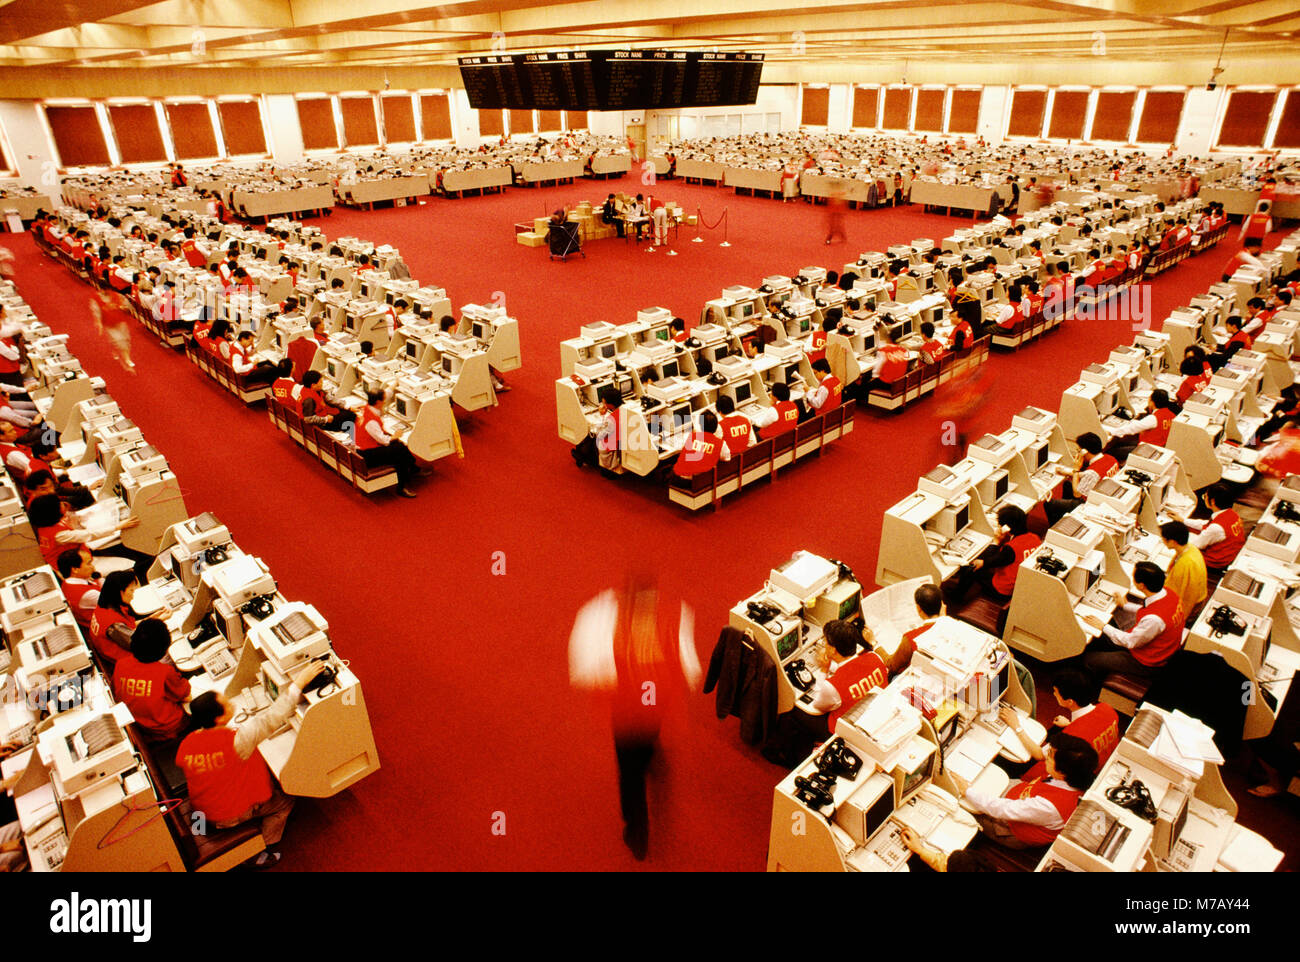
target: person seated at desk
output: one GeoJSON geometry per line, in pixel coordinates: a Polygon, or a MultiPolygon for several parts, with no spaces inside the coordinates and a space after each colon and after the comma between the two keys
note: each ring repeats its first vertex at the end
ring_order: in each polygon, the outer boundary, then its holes
{"type": "Polygon", "coordinates": [[[1202,362],[1193,357],[1184,357],[1180,364],[1179,372],[1183,379],[1175,396],[1175,401],[1180,405],[1185,404],[1188,398],[1208,385],[1211,380],[1211,373],[1202,362]]]}
{"type": "Polygon", "coordinates": [[[330,431],[347,430],[346,425],[357,421],[356,413],[344,408],[341,400],[325,393],[319,386],[322,380],[321,371],[312,370],[305,373],[297,390],[297,400],[305,422],[330,431]]]}
{"type": "Polygon", "coordinates": [[[1110,436],[1110,452],[1117,461],[1123,461],[1140,444],[1145,443],[1160,447],[1166,447],[1171,427],[1180,410],[1171,401],[1166,391],[1158,389],[1151,393],[1143,416],[1108,429],[1110,436]]]}
{"type": "Polygon", "coordinates": [[[411,486],[419,472],[415,457],[402,441],[388,434],[383,426],[383,412],[390,398],[388,390],[367,391],[367,403],[358,416],[356,423],[355,446],[368,466],[387,465],[394,467],[397,473],[399,494],[407,499],[417,497],[411,486]]]}
{"type": "MultiPolygon", "coordinates": [[[[46,494],[35,498],[28,507],[28,516],[38,540],[38,546],[46,563],[53,567],[57,564],[58,555],[68,548],[86,546],[85,542],[99,539],[139,526],[139,518],[132,516],[103,531],[81,528],[79,519],[71,518],[70,506],[56,494],[46,494]]],[[[131,561],[136,571],[144,578],[154,557],[119,544],[94,549],[94,555],[124,558],[131,561]]]]}
{"type": "Polygon", "coordinates": [[[230,337],[233,331],[232,324],[227,320],[222,318],[214,321],[209,330],[206,338],[202,343],[212,355],[229,362],[230,358],[230,337]]]}
{"type": "Polygon", "coordinates": [[[1101,678],[1114,672],[1152,678],[1181,647],[1185,613],[1178,595],[1166,587],[1164,572],[1151,561],[1136,563],[1133,576],[1134,586],[1143,599],[1142,605],[1129,603],[1123,593],[1116,596],[1122,611],[1134,617],[1133,627],[1127,631],[1106,623],[1094,615],[1086,615],[1082,620],[1102,632],[1102,636],[1089,643],[1082,656],[1084,669],[1101,678]]]}
{"type": "Polygon", "coordinates": [[[718,431],[727,450],[727,460],[738,456],[756,441],[751,421],[742,414],[736,413],[734,400],[729,396],[723,395],[718,398],[717,409],[721,417],[718,427],[718,431]]]}
{"type": "Polygon", "coordinates": [[[721,458],[725,447],[721,438],[718,434],[718,420],[713,411],[706,410],[700,415],[699,428],[691,430],[673,467],[673,473],[679,477],[688,478],[713,470],[721,458]]]}
{"type": "Polygon", "coordinates": [[[1227,364],[1239,350],[1251,350],[1253,343],[1253,338],[1244,329],[1244,321],[1239,315],[1232,315],[1225,320],[1224,324],[1229,337],[1208,359],[1212,370],[1217,371],[1227,364]]]}
{"type": "Polygon", "coordinates": [[[1203,556],[1198,548],[1190,542],[1190,531],[1182,521],[1172,520],[1160,525],[1160,534],[1164,545],[1174,551],[1175,556],[1166,573],[1165,586],[1180,597],[1188,622],[1193,622],[1207,596],[1207,569],[1203,556]]]}
{"type": "Polygon", "coordinates": [[[767,440],[792,430],[797,426],[799,419],[799,407],[790,399],[791,395],[789,386],[783,382],[775,382],[769,389],[773,402],[771,406],[765,409],[761,407],[751,415],[752,423],[760,429],[760,439],[767,440]]]}
{"type": "Polygon", "coordinates": [[[236,374],[242,375],[248,385],[269,385],[279,374],[276,364],[265,360],[254,362],[249,358],[255,351],[255,335],[250,331],[241,331],[230,348],[230,359],[232,368],[236,374]]]}
{"type": "Polygon", "coordinates": [[[190,684],[170,662],[164,661],[171,643],[171,634],[165,622],[154,616],[140,622],[131,634],[130,651],[118,660],[113,670],[113,690],[118,700],[126,704],[146,741],[156,743],[179,739],[190,727],[191,718],[181,708],[190,698],[190,684]]]}
{"type": "Polygon", "coordinates": [[[950,351],[961,351],[967,349],[975,342],[975,325],[982,323],[982,309],[980,299],[968,291],[958,291],[954,288],[954,299],[953,304],[956,320],[947,346],[950,351]]]}
{"type": "Polygon", "coordinates": [[[1192,520],[1174,515],[1174,519],[1183,522],[1194,534],[1190,539],[1190,544],[1197,548],[1202,554],[1207,570],[1220,574],[1232,564],[1245,542],[1244,527],[1240,517],[1234,509],[1235,500],[1232,488],[1221,481],[1204,491],[1203,500],[1211,513],[1209,520],[1192,520]]]}
{"type": "Polygon", "coordinates": [[[871,370],[862,378],[866,383],[865,394],[879,387],[892,391],[892,385],[906,376],[910,361],[910,352],[905,348],[893,342],[885,325],[881,324],[877,329],[876,334],[877,347],[871,370]]]}
{"type": "Polygon", "coordinates": [[[674,317],[669,323],[669,329],[671,338],[674,343],[684,343],[688,340],[688,336],[685,325],[685,320],[680,317],[674,317]]]}
{"type": "Polygon", "coordinates": [[[819,385],[808,395],[808,405],[815,414],[823,414],[834,410],[840,406],[843,387],[839,379],[832,373],[828,362],[823,358],[812,363],[812,370],[819,375],[819,385]]]}
{"type": "Polygon", "coordinates": [[[903,633],[899,647],[889,662],[890,675],[900,673],[908,668],[917,649],[917,639],[932,627],[939,618],[946,613],[941,588],[928,583],[918,586],[913,596],[915,608],[922,620],[921,624],[903,633]]]}
{"type": "MultiPolygon", "coordinates": [[[[254,819],[260,820],[262,836],[268,847],[278,844],[294,802],[280,790],[257,746],[289,721],[303,695],[303,690],[326,667],[322,661],[313,661],[301,670],[273,705],[231,728],[236,712],[225,696],[215,691],[201,693],[190,702],[190,716],[196,729],[186,736],[177,750],[176,763],[185,774],[191,807],[216,829],[228,829],[254,819]]],[[[268,851],[260,853],[254,863],[259,868],[279,862],[279,853],[268,851]]]]}
{"type": "Polygon", "coordinates": [[[1020,320],[1028,318],[1030,313],[1030,303],[1023,295],[1023,288],[1020,282],[1015,282],[1010,287],[1008,294],[1008,303],[1000,305],[994,324],[1003,330],[1012,330],[1020,320]]]}
{"type": "MultiPolygon", "coordinates": [[[[1097,755],[1097,767],[1094,773],[1099,772],[1117,746],[1120,738],[1118,714],[1112,706],[1100,701],[1100,684],[1094,677],[1079,668],[1066,666],[1057,672],[1052,681],[1055,700],[1070,714],[1055,716],[1047,737],[1048,743],[1053,743],[1062,735],[1078,738],[1091,746],[1097,755]]],[[[1045,756],[1045,748],[1028,735],[1021,722],[1019,713],[1011,706],[1004,704],[999,709],[999,717],[1017,736],[1026,753],[1035,761],[1041,762],[1045,756]]]]}
{"type": "MultiPolygon", "coordinates": [[[[875,688],[885,687],[890,677],[884,651],[873,647],[874,636],[869,628],[844,620],[832,620],[823,627],[825,643],[818,649],[817,666],[821,674],[810,691],[814,699],[809,709],[825,723],[824,734],[833,735],[838,718],[875,688]]],[[[821,724],[815,724],[818,734],[824,733],[821,724]]]]}
{"type": "Polygon", "coordinates": [[[815,329],[811,334],[806,352],[809,362],[813,364],[825,358],[825,352],[829,334],[835,331],[839,324],[842,313],[831,316],[828,310],[828,315],[823,321],[820,329],[815,329]]]}
{"type": "Polygon", "coordinates": [[[324,328],[324,320],[321,318],[316,318],[309,322],[310,331],[310,335],[318,344],[323,345],[329,342],[329,337],[324,328]]]}
{"type": "Polygon", "coordinates": [[[277,378],[271,382],[271,395],[282,404],[293,404],[297,402],[296,392],[297,384],[293,379],[294,365],[292,359],[286,357],[280,360],[276,366],[277,378]]]}
{"type": "Polygon", "coordinates": [[[952,583],[946,601],[949,607],[963,604],[973,585],[980,584],[985,594],[1000,602],[1010,601],[1021,563],[1040,545],[1042,539],[1028,530],[1028,520],[1024,511],[1015,505],[1005,505],[997,511],[996,518],[1000,528],[994,544],[985,549],[978,558],[958,570],[952,583]]]}
{"type": "Polygon", "coordinates": [[[615,226],[618,238],[623,238],[625,234],[625,225],[620,215],[614,194],[610,193],[602,206],[601,218],[603,223],[615,226]]]}
{"type": "Polygon", "coordinates": [[[920,333],[924,340],[919,350],[925,363],[930,364],[936,364],[945,351],[945,346],[935,335],[936,331],[934,324],[925,320],[920,326],[920,333]]]}
{"type": "Polygon", "coordinates": [[[131,601],[140,582],[135,572],[128,570],[110,572],[103,581],[96,607],[92,613],[87,640],[99,658],[106,673],[111,677],[116,663],[128,654],[131,636],[136,626],[136,620],[131,601]]]}
{"type": "Polygon", "coordinates": [[[89,549],[79,547],[66,549],[57,558],[57,568],[61,582],[61,589],[76,622],[85,632],[89,631],[92,615],[98,604],[104,581],[95,571],[93,556],[89,549]]]}
{"type": "Polygon", "coordinates": [[[1058,734],[1054,744],[1045,750],[1043,759],[998,797],[977,790],[955,773],[948,773],[962,798],[973,812],[982,832],[997,844],[1010,849],[1042,848],[1051,844],[1074,812],[1082,795],[1092,783],[1097,767],[1097,752],[1081,738],[1058,734]]]}
{"type": "Polygon", "coordinates": [[[1086,432],[1078,436],[1075,442],[1079,449],[1073,469],[1063,484],[1062,497],[1048,500],[1044,506],[1049,526],[1056,524],[1061,518],[1086,502],[1086,496],[1099,481],[1115,474],[1119,469],[1119,463],[1115,457],[1103,453],[1103,446],[1100,437],[1092,432],[1086,432]]]}

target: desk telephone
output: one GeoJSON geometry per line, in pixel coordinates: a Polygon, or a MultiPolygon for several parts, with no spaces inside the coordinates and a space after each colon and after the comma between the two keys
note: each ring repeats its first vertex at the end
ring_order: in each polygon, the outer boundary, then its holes
{"type": "Polygon", "coordinates": [[[1065,562],[1055,557],[1049,549],[1043,551],[1035,561],[1035,568],[1055,577],[1059,577],[1067,571],[1067,566],[1065,562]]]}
{"type": "Polygon", "coordinates": [[[265,594],[253,598],[240,608],[241,613],[245,614],[259,621],[271,616],[275,613],[274,594],[265,594]]]}
{"type": "Polygon", "coordinates": [[[923,839],[937,829],[946,818],[958,815],[963,812],[957,799],[947,791],[934,784],[928,784],[919,791],[906,803],[894,813],[893,820],[911,829],[923,839]]]}
{"type": "Polygon", "coordinates": [[[1215,638],[1220,638],[1226,635],[1240,636],[1245,634],[1247,626],[1244,620],[1228,605],[1222,604],[1211,615],[1208,622],[1215,638]]]}
{"type": "Polygon", "coordinates": [[[802,658],[793,661],[784,667],[785,672],[792,685],[801,691],[806,692],[815,685],[815,677],[802,658]]]}
{"type": "Polygon", "coordinates": [[[797,799],[815,811],[829,806],[833,809],[835,803],[831,791],[837,780],[836,775],[818,771],[807,777],[799,776],[795,778],[795,786],[794,793],[797,799]]]}
{"type": "Polygon", "coordinates": [[[1293,502],[1286,500],[1277,500],[1273,506],[1273,514],[1277,519],[1295,522],[1300,522],[1300,511],[1293,502]]]}
{"type": "Polygon", "coordinates": [[[862,767],[862,759],[849,748],[842,738],[836,736],[823,750],[816,762],[819,772],[845,778],[851,781],[855,780],[862,767]]]}

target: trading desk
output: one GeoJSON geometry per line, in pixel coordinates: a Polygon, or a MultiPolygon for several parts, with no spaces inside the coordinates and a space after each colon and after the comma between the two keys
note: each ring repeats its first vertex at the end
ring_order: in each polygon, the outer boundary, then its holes
{"type": "Polygon", "coordinates": [[[724,185],[729,187],[752,190],[759,190],[777,193],[782,192],[782,183],[783,173],[781,169],[771,170],[742,167],[726,166],[723,170],[724,185]]]}
{"type": "Polygon", "coordinates": [[[611,156],[598,156],[593,159],[591,165],[593,174],[604,176],[620,176],[629,172],[631,167],[631,158],[629,154],[618,154],[611,156]]]}
{"type": "Polygon", "coordinates": [[[584,172],[584,164],[580,159],[560,161],[526,162],[517,164],[516,168],[522,181],[529,183],[569,180],[582,176],[584,172]]]}
{"type": "Polygon", "coordinates": [[[677,169],[678,176],[689,179],[699,179],[717,183],[721,183],[725,177],[726,167],[718,162],[679,157],[677,169]]]}
{"type": "Polygon", "coordinates": [[[323,186],[288,188],[270,191],[247,191],[236,189],[231,191],[231,208],[248,218],[268,217],[299,212],[331,209],[334,205],[334,195],[331,187],[323,186]]]}
{"type": "Polygon", "coordinates": [[[867,203],[873,201],[880,203],[885,199],[875,192],[875,178],[868,179],[837,177],[806,170],[801,173],[799,180],[799,193],[805,196],[820,198],[834,197],[849,202],[867,203]]]}
{"type": "Polygon", "coordinates": [[[429,177],[425,174],[409,174],[399,177],[387,177],[368,180],[364,179],[352,184],[341,184],[336,191],[339,199],[345,203],[361,205],[384,201],[418,197],[429,194],[429,177]]]}
{"type": "Polygon", "coordinates": [[[29,221],[34,219],[38,209],[43,209],[48,213],[52,213],[59,205],[52,197],[40,194],[11,194],[0,191],[0,215],[15,210],[23,221],[29,221]]]}
{"type": "Polygon", "coordinates": [[[512,184],[512,169],[507,166],[469,169],[465,170],[453,169],[444,171],[442,181],[443,189],[449,193],[463,192],[469,190],[485,190],[491,188],[503,188],[512,184]]]}
{"type": "Polygon", "coordinates": [[[991,209],[993,196],[996,192],[1003,197],[1004,202],[1010,198],[1010,185],[1001,185],[993,187],[985,187],[973,185],[950,185],[917,179],[912,182],[910,198],[912,203],[966,210],[970,210],[975,215],[986,213],[991,209]]]}

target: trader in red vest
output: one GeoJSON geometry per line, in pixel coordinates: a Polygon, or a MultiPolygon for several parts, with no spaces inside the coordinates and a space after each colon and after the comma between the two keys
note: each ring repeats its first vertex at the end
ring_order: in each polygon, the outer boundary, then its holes
{"type": "Polygon", "coordinates": [[[1117,473],[1120,464],[1115,457],[1102,453],[1103,446],[1098,435],[1092,432],[1086,432],[1076,437],[1075,442],[1079,449],[1074,466],[1063,486],[1062,497],[1048,500],[1044,505],[1049,525],[1053,525],[1063,517],[1085,502],[1087,495],[1098,482],[1117,473]]]}
{"type": "Polygon", "coordinates": [[[809,394],[808,402],[813,411],[818,414],[827,413],[834,410],[840,406],[843,387],[839,379],[833,375],[828,362],[823,358],[812,363],[812,370],[818,374],[820,379],[818,387],[809,394]]]}
{"type": "Polygon", "coordinates": [[[736,413],[734,400],[726,394],[718,398],[717,404],[718,412],[722,415],[719,425],[719,433],[727,449],[728,459],[737,457],[754,442],[753,426],[748,418],[741,414],[736,413]]]}
{"type": "Polygon", "coordinates": [[[1211,380],[1211,373],[1202,362],[1190,357],[1185,357],[1180,364],[1179,372],[1183,377],[1175,398],[1179,405],[1186,403],[1187,399],[1209,384],[1211,380]]]}
{"type": "MultiPolygon", "coordinates": [[[[191,805],[213,828],[226,829],[254,819],[260,820],[263,839],[269,847],[279,843],[294,801],[280,791],[256,746],[283,726],[292,716],[305,688],[325,667],[323,662],[313,661],[297,674],[287,691],[282,692],[272,706],[229,728],[236,710],[223,695],[215,691],[202,693],[189,704],[192,721],[197,728],[181,742],[175,761],[185,774],[191,805]]],[[[259,868],[279,861],[279,853],[261,852],[254,864],[259,868]]]]}
{"type": "Polygon", "coordinates": [[[1150,678],[1154,676],[1181,647],[1185,617],[1180,598],[1176,593],[1165,588],[1165,574],[1159,567],[1147,560],[1136,564],[1133,577],[1134,586],[1144,599],[1140,606],[1123,600],[1119,609],[1132,618],[1132,627],[1127,630],[1103,622],[1097,616],[1087,615],[1083,620],[1102,632],[1102,636],[1089,644],[1083,655],[1084,668],[1101,679],[1112,672],[1150,678]]]}
{"type": "Polygon", "coordinates": [[[964,603],[971,587],[977,583],[982,583],[986,594],[999,601],[1006,601],[1011,598],[1020,566],[1041,543],[1041,539],[1028,530],[1028,518],[1022,509],[1013,505],[1005,505],[997,511],[997,519],[1000,529],[997,540],[976,559],[958,570],[954,582],[949,584],[947,602],[950,607],[964,603]]]}
{"type": "Polygon", "coordinates": [[[1143,416],[1110,429],[1111,443],[1111,454],[1118,460],[1125,460],[1129,453],[1141,443],[1147,443],[1159,447],[1166,446],[1171,426],[1178,413],[1165,390],[1157,389],[1152,392],[1143,416]]]}
{"type": "Polygon", "coordinates": [[[1262,200],[1257,204],[1256,211],[1244,219],[1241,234],[1244,243],[1248,238],[1262,242],[1273,229],[1273,223],[1271,217],[1271,201],[1262,200]]]}
{"type": "Polygon", "coordinates": [[[58,557],[57,567],[62,581],[61,587],[73,617],[85,633],[90,631],[92,614],[98,606],[98,601],[104,580],[96,575],[93,556],[88,548],[82,546],[65,549],[58,557]]]}
{"type": "Polygon", "coordinates": [[[170,632],[165,622],[156,618],[142,620],[131,635],[130,652],[116,662],[113,672],[113,687],[117,698],[129,708],[136,724],[149,742],[164,742],[177,739],[190,728],[190,720],[181,707],[190,699],[190,684],[171,663],[163,661],[171,642],[170,632]]]}
{"type": "Polygon", "coordinates": [[[718,434],[718,423],[716,415],[711,411],[706,410],[701,414],[699,428],[691,431],[673,467],[673,473],[679,477],[688,478],[713,470],[718,464],[724,447],[722,439],[718,434]]]}
{"type": "Polygon", "coordinates": [[[888,665],[891,675],[899,674],[908,668],[917,649],[917,639],[932,627],[945,612],[945,608],[941,590],[933,584],[927,583],[918,586],[914,593],[914,603],[918,614],[922,619],[922,623],[904,633],[900,643],[888,665]]]}
{"type": "Polygon", "coordinates": [[[794,429],[798,423],[799,415],[798,407],[790,399],[790,390],[788,385],[783,382],[771,384],[770,391],[773,401],[770,409],[773,416],[761,424],[757,416],[753,422],[761,428],[761,437],[766,440],[794,429]]]}
{"type": "Polygon", "coordinates": [[[1209,521],[1181,519],[1194,533],[1190,543],[1201,551],[1208,571],[1221,572],[1232,564],[1244,544],[1245,538],[1242,520],[1233,508],[1235,501],[1231,488],[1222,483],[1215,483],[1204,493],[1204,500],[1211,513],[1209,521]]]}
{"type": "MultiPolygon", "coordinates": [[[[1068,714],[1056,716],[1048,736],[1048,743],[1054,742],[1063,735],[1078,738],[1090,745],[1097,754],[1097,772],[1102,768],[1116,747],[1120,738],[1118,714],[1112,706],[1099,701],[1100,685],[1096,679],[1078,668],[1066,667],[1057,672],[1053,680],[1053,694],[1057,701],[1068,714]]],[[[1045,757],[1045,748],[1030,737],[1023,727],[1017,712],[1005,703],[1000,710],[1000,718],[1018,737],[1026,752],[1035,760],[1041,762],[1045,757]]]]}
{"type": "Polygon", "coordinates": [[[1056,738],[1056,744],[1045,751],[1044,759],[1033,767],[999,797],[975,789],[954,773],[949,773],[968,806],[973,810],[982,832],[998,844],[1011,849],[1041,848],[1051,844],[1074,812],[1083,793],[1091,785],[1097,766],[1097,752],[1081,739],[1066,735],[1056,738]]]}
{"type": "Polygon", "coordinates": [[[834,620],[826,624],[823,629],[825,643],[820,652],[818,667],[827,677],[818,679],[811,692],[813,696],[812,711],[825,717],[827,734],[833,734],[838,718],[875,688],[883,687],[888,683],[889,671],[882,655],[869,647],[874,638],[868,629],[860,628],[847,620],[834,620]],[[859,647],[867,647],[866,651],[859,653],[859,647]]]}

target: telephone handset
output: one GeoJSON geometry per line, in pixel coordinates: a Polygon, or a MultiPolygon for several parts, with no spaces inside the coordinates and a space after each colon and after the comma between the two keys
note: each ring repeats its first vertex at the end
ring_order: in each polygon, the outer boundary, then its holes
{"type": "Polygon", "coordinates": [[[792,685],[802,691],[808,691],[815,684],[815,677],[802,658],[793,661],[785,666],[785,671],[792,685]]]}
{"type": "Polygon", "coordinates": [[[961,811],[959,802],[951,793],[934,783],[930,783],[924,786],[917,794],[920,798],[935,805],[948,814],[956,814],[961,811]]]}
{"type": "Polygon", "coordinates": [[[1226,635],[1240,636],[1245,634],[1247,627],[1245,622],[1232,608],[1225,604],[1218,607],[1210,617],[1208,623],[1216,638],[1226,635]]]}

